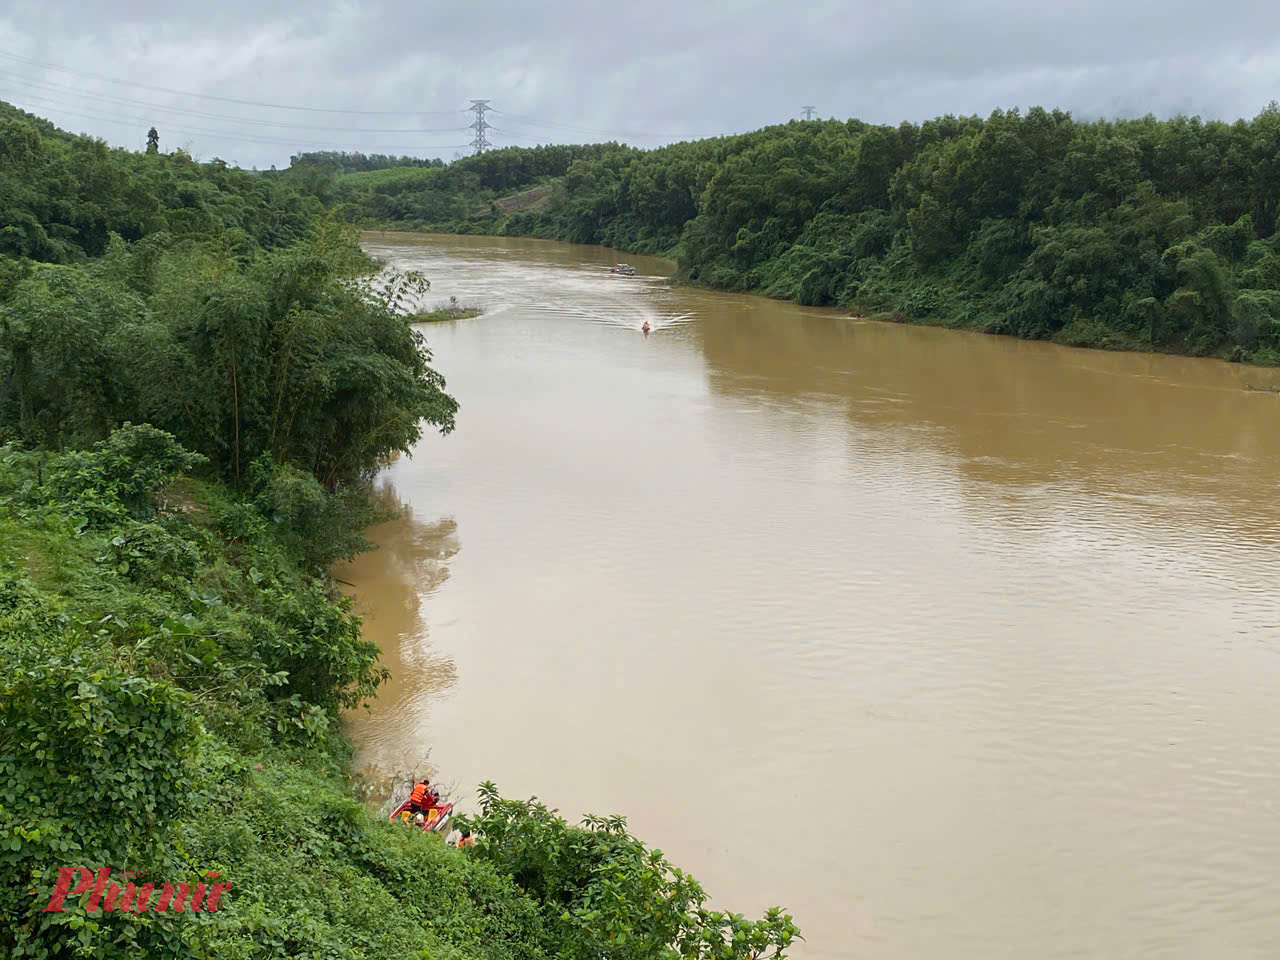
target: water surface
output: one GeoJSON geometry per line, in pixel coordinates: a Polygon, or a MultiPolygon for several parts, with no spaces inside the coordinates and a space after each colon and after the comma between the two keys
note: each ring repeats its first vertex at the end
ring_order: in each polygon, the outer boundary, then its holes
{"type": "Polygon", "coordinates": [[[807,938],[796,956],[901,958],[1268,957],[1280,955],[1280,547],[1277,543],[1280,398],[1276,373],[1210,361],[1077,350],[966,333],[873,323],[775,301],[671,286],[666,262],[628,256],[639,277],[609,276],[610,251],[536,241],[369,234],[366,247],[399,267],[424,270],[438,299],[483,302],[486,316],[424,328],[461,409],[455,434],[430,437],[384,473],[385,492],[407,515],[372,531],[381,548],[342,570],[394,677],[372,709],[350,718],[362,762],[400,771],[425,758],[464,794],[489,777],[509,796],[537,795],[574,819],[583,812],[626,814],[634,831],[695,874],[723,906],[756,913],[775,903],[791,909],[807,938]]]}

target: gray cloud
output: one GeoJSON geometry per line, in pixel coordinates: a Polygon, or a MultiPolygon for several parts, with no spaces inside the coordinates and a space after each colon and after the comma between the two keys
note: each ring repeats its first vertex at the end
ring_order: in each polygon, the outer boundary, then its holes
{"type": "Polygon", "coordinates": [[[139,148],[151,123],[160,130],[164,149],[182,145],[204,159],[217,155],[247,166],[284,165],[292,152],[327,148],[451,156],[471,138],[464,109],[472,96],[492,99],[495,145],[621,139],[649,147],[675,138],[745,130],[794,117],[804,103],[815,104],[821,115],[889,122],[1037,104],[1071,110],[1079,116],[1192,113],[1227,119],[1252,115],[1280,94],[1280,3],[1231,0],[1209,4],[1187,0],[1084,0],[1055,4],[1010,0],[901,0],[895,3],[759,0],[655,0],[642,4],[542,3],[482,0],[450,8],[401,0],[299,3],[231,1],[199,6],[152,0],[38,3],[22,0],[0,14],[0,97],[67,127],[139,148]],[[314,108],[304,111],[198,99],[154,88],[314,108]]]}

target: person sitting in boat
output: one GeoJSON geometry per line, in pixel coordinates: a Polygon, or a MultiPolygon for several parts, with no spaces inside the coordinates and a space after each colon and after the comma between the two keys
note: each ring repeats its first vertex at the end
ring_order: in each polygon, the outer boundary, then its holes
{"type": "Polygon", "coordinates": [[[462,831],[462,834],[456,846],[461,849],[465,847],[474,845],[475,841],[471,834],[471,830],[467,829],[462,831]]]}
{"type": "Polygon", "coordinates": [[[435,805],[438,801],[438,797],[432,790],[428,781],[424,779],[415,784],[410,797],[410,809],[424,811],[435,805]]]}

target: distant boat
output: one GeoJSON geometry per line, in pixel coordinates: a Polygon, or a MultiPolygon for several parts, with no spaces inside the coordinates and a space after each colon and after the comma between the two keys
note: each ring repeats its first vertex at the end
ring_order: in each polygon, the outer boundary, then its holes
{"type": "Polygon", "coordinates": [[[627,264],[619,263],[610,268],[610,273],[631,276],[635,275],[636,273],[634,266],[627,264]]]}

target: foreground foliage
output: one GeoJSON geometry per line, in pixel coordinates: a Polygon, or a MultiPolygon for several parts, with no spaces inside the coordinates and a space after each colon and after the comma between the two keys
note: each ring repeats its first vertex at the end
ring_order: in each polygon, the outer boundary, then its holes
{"type": "Polygon", "coordinates": [[[346,216],[403,228],[538,236],[677,256],[683,276],[718,288],[756,291],[813,305],[830,304],[911,320],[1083,345],[1167,350],[1280,363],[1280,108],[1274,104],[1251,120],[1226,123],[1187,118],[1081,122],[1060,111],[997,111],[987,118],[946,116],[919,125],[873,126],[857,121],[796,121],[753,133],[643,150],[617,145],[494,150],[438,170],[386,170],[338,178],[332,186],[346,216]],[[538,184],[555,184],[554,200],[544,209],[520,209],[502,199],[538,184]]]}
{"type": "Polygon", "coordinates": [[[456,857],[438,842],[373,820],[344,784],[345,747],[338,728],[338,710],[372,693],[384,675],[346,600],[331,595],[324,580],[305,574],[282,532],[249,500],[215,484],[180,476],[200,461],[154,427],[124,427],[94,449],[54,455],[0,449],[0,767],[0,949],[7,956],[437,956],[448,942],[466,945],[465,956],[512,957],[536,955],[538,924],[533,904],[492,870],[456,857]],[[63,913],[44,913],[59,866],[145,867],[151,878],[193,882],[206,869],[220,870],[234,885],[219,913],[202,915],[82,913],[87,894],[63,913]]]}
{"type": "Polygon", "coordinates": [[[697,881],[627,832],[624,817],[586,817],[581,827],[573,827],[535,798],[528,801],[504,800],[491,782],[480,785],[480,815],[460,818],[460,826],[472,828],[479,837],[472,856],[494,865],[501,874],[509,876],[539,904],[542,920],[563,956],[685,960],[728,960],[739,957],[779,958],[799,934],[791,918],[776,907],[756,922],[737,914],[705,908],[706,894],[697,881]]]}

